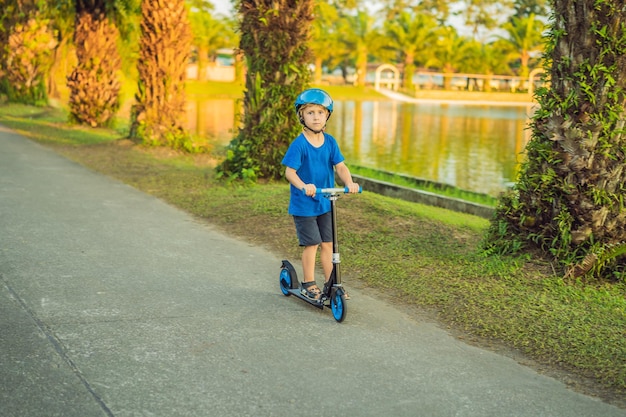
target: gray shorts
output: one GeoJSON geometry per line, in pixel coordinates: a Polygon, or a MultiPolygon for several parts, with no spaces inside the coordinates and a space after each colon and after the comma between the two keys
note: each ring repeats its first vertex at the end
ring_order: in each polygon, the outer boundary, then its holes
{"type": "Polygon", "coordinates": [[[323,242],[332,242],[332,216],[331,211],[322,215],[309,217],[293,216],[297,234],[300,246],[316,246],[323,242]]]}

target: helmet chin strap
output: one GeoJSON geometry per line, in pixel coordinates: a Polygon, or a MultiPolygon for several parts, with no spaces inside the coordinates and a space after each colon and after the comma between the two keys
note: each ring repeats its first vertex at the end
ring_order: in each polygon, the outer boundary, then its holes
{"type": "Polygon", "coordinates": [[[315,134],[318,134],[324,131],[326,127],[326,123],[322,128],[323,129],[317,130],[311,129],[309,126],[308,127],[302,117],[301,119],[300,117],[300,121],[303,127],[303,129],[305,129],[315,134]]]}
{"type": "Polygon", "coordinates": [[[313,133],[318,134],[324,131],[326,126],[325,126],[320,130],[316,130],[312,129],[309,127],[304,123],[303,124],[303,128],[307,130],[308,130],[313,133]]]}

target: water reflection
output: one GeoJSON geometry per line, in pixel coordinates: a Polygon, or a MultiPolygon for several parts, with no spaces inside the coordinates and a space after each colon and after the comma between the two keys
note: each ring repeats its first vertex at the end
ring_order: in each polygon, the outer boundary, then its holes
{"type": "Polygon", "coordinates": [[[234,136],[234,128],[236,121],[236,117],[239,113],[236,100],[230,99],[213,99],[209,100],[195,101],[187,100],[187,114],[188,122],[187,126],[190,132],[198,136],[207,137],[211,143],[219,146],[228,144],[234,136]]]}
{"type": "Polygon", "coordinates": [[[468,106],[437,104],[418,104],[387,101],[367,102],[352,102],[339,102],[327,130],[337,138],[348,161],[356,164],[449,184],[467,190],[496,195],[515,179],[529,133],[526,128],[530,109],[525,107],[468,106]]]}
{"type": "MultiPolygon", "coordinates": [[[[446,104],[420,104],[391,101],[337,101],[327,131],[337,138],[348,163],[407,175],[452,185],[467,190],[493,195],[497,195],[515,180],[524,149],[530,133],[526,127],[531,109],[527,107],[471,106],[446,104]]],[[[219,145],[226,145],[233,136],[233,129],[238,112],[235,100],[224,99],[189,103],[189,127],[195,134],[209,136],[219,145]]]]}

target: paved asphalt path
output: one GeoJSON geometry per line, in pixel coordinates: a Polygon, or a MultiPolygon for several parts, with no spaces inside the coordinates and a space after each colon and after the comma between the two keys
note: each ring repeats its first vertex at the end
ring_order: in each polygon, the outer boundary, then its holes
{"type": "Polygon", "coordinates": [[[510,416],[601,417],[626,416],[626,411],[572,391],[563,384],[523,366],[509,358],[465,344],[430,322],[416,320],[385,302],[352,288],[347,319],[341,324],[335,322],[329,310],[320,311],[295,298],[282,296],[278,284],[280,258],[266,250],[226,236],[179,210],[123,184],[90,171],[0,126],[0,417],[185,416],[418,416],[505,417],[510,416]]]}

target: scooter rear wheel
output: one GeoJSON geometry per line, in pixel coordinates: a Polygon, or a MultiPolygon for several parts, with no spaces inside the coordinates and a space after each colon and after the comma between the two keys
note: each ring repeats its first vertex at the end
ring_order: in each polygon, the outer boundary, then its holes
{"type": "Polygon", "coordinates": [[[283,267],[280,272],[279,282],[280,284],[280,288],[282,292],[285,296],[290,296],[291,294],[288,289],[291,289],[292,283],[292,278],[288,268],[284,267],[283,267]]]}
{"type": "Polygon", "coordinates": [[[330,305],[333,316],[337,322],[341,322],[345,319],[347,312],[347,308],[345,296],[343,289],[339,288],[331,295],[330,301],[330,305]]]}

